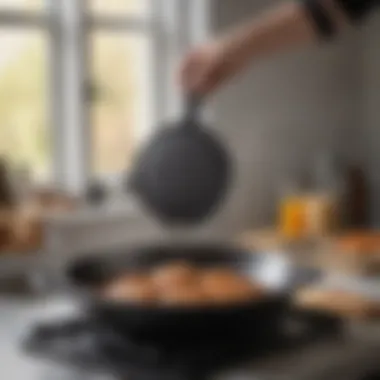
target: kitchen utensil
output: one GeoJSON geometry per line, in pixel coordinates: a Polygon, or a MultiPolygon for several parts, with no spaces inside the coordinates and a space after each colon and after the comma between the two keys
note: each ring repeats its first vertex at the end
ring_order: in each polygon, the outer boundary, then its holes
{"type": "Polygon", "coordinates": [[[174,126],[165,128],[159,131],[142,151],[137,161],[129,183],[132,189],[147,207],[162,221],[169,224],[193,224],[201,222],[215,211],[226,193],[231,174],[231,165],[226,151],[220,141],[208,130],[201,124],[200,117],[201,99],[191,95],[187,101],[187,109],[183,118],[174,126]]]}
{"type": "Polygon", "coordinates": [[[259,335],[266,329],[274,329],[287,303],[288,291],[299,281],[313,281],[318,273],[308,273],[308,278],[296,268],[282,265],[278,267],[276,257],[274,262],[276,281],[272,290],[268,285],[268,295],[258,300],[253,300],[238,304],[228,305],[206,305],[190,307],[146,305],[130,303],[111,303],[100,296],[99,290],[112,279],[123,273],[149,269],[178,260],[188,262],[200,268],[216,267],[226,267],[257,281],[262,277],[267,277],[261,272],[268,272],[268,276],[272,275],[269,259],[263,260],[258,255],[232,247],[214,245],[182,246],[163,246],[140,247],[129,252],[104,254],[75,260],[66,267],[66,282],[76,295],[80,295],[86,306],[91,310],[91,314],[133,333],[154,338],[162,338],[166,339],[170,336],[176,339],[194,338],[209,339],[225,332],[226,328],[235,332],[255,329],[259,335]],[[279,268],[284,268],[282,275],[284,281],[279,281],[279,268]]]}

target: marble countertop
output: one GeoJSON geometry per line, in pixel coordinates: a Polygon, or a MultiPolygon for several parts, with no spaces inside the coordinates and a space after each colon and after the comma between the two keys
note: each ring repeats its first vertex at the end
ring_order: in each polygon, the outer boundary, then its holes
{"type": "Polygon", "coordinates": [[[0,356],[1,360],[0,371],[0,379],[8,378],[14,380],[52,380],[52,373],[58,374],[53,364],[39,362],[29,357],[22,351],[21,347],[23,339],[28,333],[30,328],[36,320],[40,320],[42,316],[48,318],[65,313],[71,313],[70,304],[63,302],[51,302],[50,300],[34,299],[30,299],[22,297],[8,297],[0,296],[0,356]]]}

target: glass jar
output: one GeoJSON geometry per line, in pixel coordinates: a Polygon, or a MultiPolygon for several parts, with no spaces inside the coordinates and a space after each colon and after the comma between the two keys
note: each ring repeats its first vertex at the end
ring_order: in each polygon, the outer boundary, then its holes
{"type": "Polygon", "coordinates": [[[280,203],[280,212],[279,219],[280,233],[284,238],[293,240],[295,239],[299,239],[305,236],[307,227],[307,219],[305,199],[301,195],[294,194],[288,195],[283,198],[280,203]]]}

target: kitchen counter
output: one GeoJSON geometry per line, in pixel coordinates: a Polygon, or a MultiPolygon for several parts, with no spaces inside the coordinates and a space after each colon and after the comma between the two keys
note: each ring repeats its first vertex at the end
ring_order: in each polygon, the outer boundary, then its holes
{"type": "MultiPolygon", "coordinates": [[[[313,241],[308,239],[290,242],[283,237],[281,235],[273,226],[272,228],[262,229],[255,229],[246,231],[237,237],[237,243],[240,244],[249,249],[255,249],[261,251],[272,251],[293,250],[304,254],[306,249],[321,247],[321,239],[313,241]]],[[[327,240],[325,237],[323,240],[327,240]]]]}
{"type": "MultiPolygon", "coordinates": [[[[254,364],[233,372],[221,374],[216,380],[266,379],[266,380],[358,380],[357,374],[362,372],[363,367],[372,367],[378,360],[378,354],[380,350],[380,326],[366,326],[356,329],[355,338],[351,335],[345,340],[322,342],[314,347],[254,364]]],[[[0,353],[1,357],[0,378],[8,378],[14,380],[60,380],[87,379],[85,374],[72,372],[68,369],[62,369],[52,364],[36,361],[23,354],[19,347],[23,337],[35,320],[48,319],[64,315],[72,315],[77,309],[70,301],[62,299],[51,300],[12,298],[1,297],[0,302],[0,353]]],[[[97,377],[92,375],[87,378],[92,380],[97,377]]]]}
{"type": "Polygon", "coordinates": [[[299,265],[321,269],[330,272],[335,272],[335,268],[331,263],[330,257],[331,249],[331,242],[335,237],[329,236],[318,239],[308,239],[290,242],[285,239],[277,232],[275,228],[269,228],[260,230],[248,230],[237,237],[237,243],[250,250],[254,250],[263,253],[271,253],[275,252],[283,255],[299,265]]]}
{"type": "MultiPolygon", "coordinates": [[[[363,368],[373,366],[377,363],[380,350],[380,324],[352,324],[349,329],[350,333],[345,341],[327,341],[303,350],[256,363],[240,370],[220,375],[216,380],[241,380],[245,379],[276,380],[358,380],[357,374],[362,372],[363,368]]],[[[14,380],[62,380],[89,379],[94,380],[97,376],[74,372],[69,369],[63,369],[53,363],[46,363],[30,358],[19,349],[23,338],[28,332],[35,321],[63,317],[77,312],[77,308],[70,300],[58,298],[44,298],[0,296],[0,353],[1,357],[0,374],[0,379],[7,378],[14,380]]],[[[239,242],[250,249],[257,249],[261,251],[278,251],[284,244],[276,233],[272,230],[248,232],[239,238],[239,242]]]]}
{"type": "Polygon", "coordinates": [[[254,248],[266,250],[271,249],[276,249],[284,243],[279,234],[277,233],[275,228],[266,228],[268,229],[254,230],[249,230],[245,232],[238,236],[237,242],[243,245],[248,248],[254,248]]]}
{"type": "Polygon", "coordinates": [[[27,332],[29,327],[34,319],[37,319],[40,314],[46,307],[47,303],[40,301],[22,298],[0,297],[0,355],[1,359],[0,372],[0,378],[7,378],[17,380],[38,380],[47,379],[46,374],[49,369],[49,365],[38,363],[24,355],[19,347],[23,337],[27,332]]]}

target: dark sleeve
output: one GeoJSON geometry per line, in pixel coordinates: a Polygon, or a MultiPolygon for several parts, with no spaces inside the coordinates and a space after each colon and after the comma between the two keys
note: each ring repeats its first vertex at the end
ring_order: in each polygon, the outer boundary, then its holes
{"type": "Polygon", "coordinates": [[[380,0],[335,0],[340,7],[346,12],[351,19],[355,21],[360,19],[364,16],[371,10],[376,7],[380,5],[380,0]]]}
{"type": "MultiPolygon", "coordinates": [[[[335,34],[336,30],[336,26],[328,11],[325,8],[323,0],[301,0],[304,8],[311,22],[319,35],[325,38],[328,38],[335,34]]],[[[358,21],[364,17],[368,12],[380,4],[380,0],[333,0],[347,15],[353,22],[358,21]]]]}

